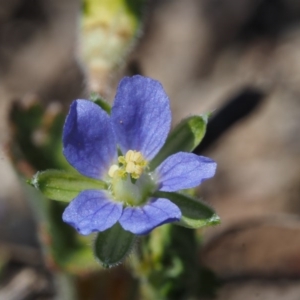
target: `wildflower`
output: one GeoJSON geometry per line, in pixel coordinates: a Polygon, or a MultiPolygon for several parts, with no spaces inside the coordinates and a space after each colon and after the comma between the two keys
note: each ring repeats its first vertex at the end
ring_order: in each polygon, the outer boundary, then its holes
{"type": "Polygon", "coordinates": [[[84,190],[68,205],[63,214],[63,220],[75,228],[82,234],[86,235],[96,231],[103,231],[111,227],[117,222],[126,230],[138,235],[146,234],[159,225],[180,220],[181,214],[180,208],[168,199],[152,197],[155,191],[171,192],[194,187],[198,185],[203,181],[214,176],[216,165],[214,161],[208,158],[190,153],[180,152],[170,156],[157,167],[154,171],[150,172],[149,163],[156,155],[165,143],[171,124],[171,113],[168,98],[161,85],[158,81],[140,76],[133,76],[122,79],[118,87],[110,116],[96,104],[87,100],[76,100],[72,104],[64,126],[63,138],[64,154],[69,163],[83,175],[108,182],[108,190],[84,190]]]}

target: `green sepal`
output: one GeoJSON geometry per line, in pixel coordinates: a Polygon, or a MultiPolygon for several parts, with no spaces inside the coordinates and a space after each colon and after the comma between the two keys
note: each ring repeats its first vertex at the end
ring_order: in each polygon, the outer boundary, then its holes
{"type": "Polygon", "coordinates": [[[215,225],[220,224],[220,219],[219,217],[212,208],[202,201],[200,200],[181,193],[165,192],[158,191],[154,193],[154,197],[164,198],[168,199],[178,206],[181,211],[182,215],[181,220],[177,224],[185,227],[194,229],[206,226],[211,226],[215,225]]]}
{"type": "Polygon", "coordinates": [[[167,138],[166,142],[162,148],[159,152],[150,163],[150,170],[154,170],[158,165],[171,155],[180,151],[189,152],[193,151],[199,144],[202,140],[206,132],[206,128],[208,120],[209,114],[204,115],[192,116],[185,119],[177,125],[167,138]]]}
{"type": "Polygon", "coordinates": [[[136,239],[136,235],[135,235],[128,231],[125,231],[118,222],[114,226],[102,232],[98,233],[94,243],[94,252],[95,256],[105,268],[109,268],[114,266],[118,264],[124,260],[129,254],[133,247],[134,243],[136,239]]]}
{"type": "Polygon", "coordinates": [[[79,192],[89,189],[107,189],[107,185],[105,182],[80,175],[80,174],[57,170],[45,170],[47,171],[38,172],[27,182],[32,186],[41,191],[44,196],[50,199],[65,202],[69,202],[77,196],[79,192]]]}
{"type": "Polygon", "coordinates": [[[100,95],[96,93],[92,93],[90,97],[91,102],[92,101],[99,106],[110,115],[111,111],[111,105],[103,99],[100,95]]]}

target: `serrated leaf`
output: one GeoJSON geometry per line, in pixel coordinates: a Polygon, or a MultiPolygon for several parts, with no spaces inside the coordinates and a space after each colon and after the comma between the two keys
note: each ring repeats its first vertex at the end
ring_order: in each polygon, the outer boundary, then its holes
{"type": "Polygon", "coordinates": [[[101,263],[103,267],[108,268],[114,266],[123,261],[130,252],[133,247],[136,237],[135,235],[128,231],[125,231],[118,222],[114,226],[102,232],[98,233],[98,234],[95,240],[94,247],[94,253],[96,257],[101,263]]]}
{"type": "Polygon", "coordinates": [[[206,130],[208,115],[203,115],[199,116],[192,116],[185,119],[175,127],[168,137],[165,144],[159,152],[151,162],[150,165],[150,170],[154,170],[162,162],[169,156],[173,154],[181,151],[186,152],[190,152],[194,150],[202,140],[205,134],[206,130]]]}
{"type": "Polygon", "coordinates": [[[37,172],[33,177],[28,183],[34,187],[42,192],[44,196],[53,200],[61,201],[65,202],[69,202],[77,196],[79,192],[89,189],[106,189],[107,185],[105,182],[80,175],[80,174],[57,170],[48,170],[41,172],[37,172]]]}
{"type": "Polygon", "coordinates": [[[171,192],[164,192],[158,191],[153,195],[156,197],[165,198],[170,200],[180,208],[182,215],[181,220],[176,224],[186,227],[195,229],[206,226],[211,226],[216,225],[220,223],[220,219],[219,217],[212,208],[202,201],[198,199],[196,199],[184,194],[171,192]]]}

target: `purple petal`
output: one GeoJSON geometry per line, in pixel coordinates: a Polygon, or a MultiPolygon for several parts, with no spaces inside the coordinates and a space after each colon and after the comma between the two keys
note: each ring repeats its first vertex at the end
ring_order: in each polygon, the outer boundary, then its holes
{"type": "Polygon", "coordinates": [[[210,178],[214,176],[216,169],[216,163],[211,159],[203,156],[199,156],[191,153],[179,152],[169,157],[164,161],[158,167],[155,172],[158,179],[159,190],[168,192],[177,191],[183,189],[192,188],[200,184],[205,180],[210,178]]]}
{"type": "Polygon", "coordinates": [[[111,116],[117,140],[124,155],[129,150],[134,150],[142,152],[142,153],[148,161],[153,158],[164,144],[170,129],[171,119],[171,114],[168,97],[165,92],[162,86],[158,81],[148,78],[140,76],[133,76],[122,79],[118,87],[111,116]]]}
{"type": "Polygon", "coordinates": [[[119,221],[121,225],[124,229],[133,233],[139,235],[147,234],[156,227],[163,224],[172,222],[179,221],[181,217],[181,212],[179,208],[168,199],[159,198],[150,202],[143,206],[139,207],[126,207],[123,211],[123,213],[119,221]]]}
{"type": "Polygon", "coordinates": [[[122,213],[122,204],[111,201],[105,193],[101,191],[95,190],[85,190],[78,195],[67,207],[64,212],[62,217],[63,221],[74,227],[80,234],[87,235],[93,232],[98,231],[103,231],[113,226],[119,219],[122,213]]]}
{"type": "Polygon", "coordinates": [[[71,104],[70,111],[65,122],[63,134],[63,152],[69,163],[83,175],[95,178],[102,178],[116,158],[116,144],[114,135],[109,116],[99,106],[88,100],[76,100],[71,104]]]}

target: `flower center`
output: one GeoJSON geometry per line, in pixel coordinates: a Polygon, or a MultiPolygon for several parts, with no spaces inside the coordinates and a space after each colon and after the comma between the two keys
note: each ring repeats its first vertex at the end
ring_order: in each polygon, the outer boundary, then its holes
{"type": "Polygon", "coordinates": [[[142,153],[134,150],[128,150],[125,156],[119,156],[118,161],[121,166],[119,166],[115,164],[111,166],[108,172],[109,176],[113,178],[116,176],[121,177],[125,177],[127,173],[128,174],[134,179],[138,179],[141,175],[143,173],[144,169],[147,165],[147,161],[143,157],[142,153]]]}
{"type": "Polygon", "coordinates": [[[114,199],[117,201],[123,202],[126,205],[135,206],[140,205],[146,202],[149,196],[153,191],[155,187],[154,181],[152,180],[151,175],[144,171],[147,166],[147,162],[144,158],[141,152],[133,150],[129,150],[124,156],[119,156],[118,161],[119,165],[115,164],[110,167],[108,174],[111,179],[110,191],[114,199]]]}

